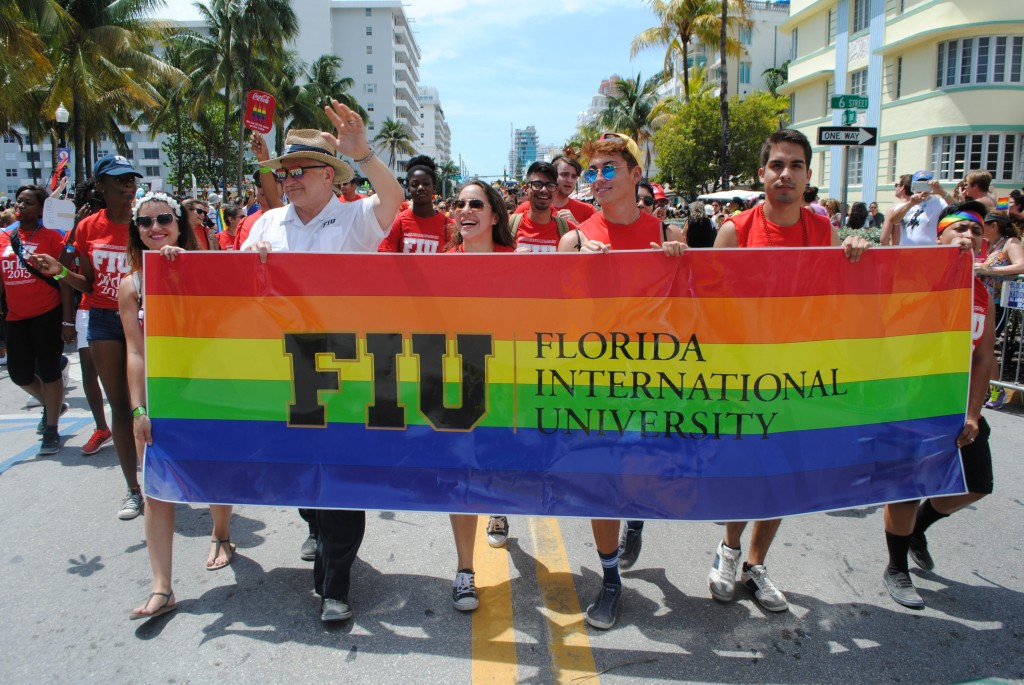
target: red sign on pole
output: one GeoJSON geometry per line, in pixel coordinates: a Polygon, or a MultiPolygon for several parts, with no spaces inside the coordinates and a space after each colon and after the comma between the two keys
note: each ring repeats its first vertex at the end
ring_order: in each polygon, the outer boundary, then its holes
{"type": "Polygon", "coordinates": [[[276,100],[272,95],[258,90],[250,90],[248,93],[243,123],[248,128],[262,134],[268,133],[273,128],[273,117],[276,105],[276,100]]]}

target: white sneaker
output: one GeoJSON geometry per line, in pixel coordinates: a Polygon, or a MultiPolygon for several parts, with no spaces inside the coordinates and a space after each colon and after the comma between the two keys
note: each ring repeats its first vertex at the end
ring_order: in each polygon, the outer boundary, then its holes
{"type": "Polygon", "coordinates": [[[459,571],[456,576],[453,582],[452,599],[454,608],[460,611],[471,611],[476,609],[479,605],[478,597],[475,586],[475,574],[471,571],[459,571]]]}
{"type": "Polygon", "coordinates": [[[724,602],[731,601],[735,594],[736,578],[740,560],[741,550],[731,548],[720,542],[716,551],[715,559],[708,578],[709,588],[714,599],[724,602]]]}
{"type": "Polygon", "coordinates": [[[764,565],[754,565],[743,571],[740,581],[754,594],[755,598],[764,609],[775,612],[787,611],[788,607],[788,602],[784,594],[776,588],[774,584],[768,576],[764,565]]]}
{"type": "Polygon", "coordinates": [[[118,513],[118,518],[122,520],[131,520],[143,513],[144,503],[141,492],[129,490],[122,502],[121,507],[118,513]]]}
{"type": "Polygon", "coordinates": [[[489,546],[496,548],[504,547],[507,543],[508,535],[508,524],[507,517],[503,516],[491,516],[488,523],[487,530],[487,538],[489,546]]]}

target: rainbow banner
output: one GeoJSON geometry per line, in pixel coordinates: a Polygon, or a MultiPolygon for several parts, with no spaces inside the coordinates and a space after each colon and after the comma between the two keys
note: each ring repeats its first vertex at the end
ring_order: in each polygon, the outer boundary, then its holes
{"type": "Polygon", "coordinates": [[[1010,197],[1001,197],[997,199],[996,206],[996,211],[1009,211],[1010,197]]]}
{"type": "Polygon", "coordinates": [[[695,250],[678,259],[654,251],[600,255],[377,255],[271,254],[263,265],[255,254],[189,253],[170,263],[152,252],[145,257],[145,299],[148,394],[154,441],[145,461],[145,492],[164,500],[310,507],[655,519],[747,520],[964,492],[964,481],[955,439],[962,426],[969,379],[973,271],[969,255],[938,247],[877,249],[850,265],[839,249],[695,250]]]}

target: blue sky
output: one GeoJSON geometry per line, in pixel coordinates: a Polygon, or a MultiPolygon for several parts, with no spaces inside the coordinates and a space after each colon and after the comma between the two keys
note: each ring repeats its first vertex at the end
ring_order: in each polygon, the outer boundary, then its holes
{"type": "MultiPolygon", "coordinates": [[[[629,47],[634,35],[656,23],[653,13],[638,0],[556,0],[552,3],[532,2],[505,3],[492,0],[406,0],[406,9],[422,54],[420,84],[437,86],[452,135],[452,155],[457,161],[460,152],[470,174],[500,175],[506,165],[510,142],[510,127],[536,126],[541,143],[561,145],[574,131],[578,111],[586,110],[602,79],[613,74],[648,77],[661,68],[664,52],[654,49],[629,60],[629,47]]],[[[183,20],[200,18],[189,0],[169,0],[158,16],[183,20]]],[[[293,7],[301,11],[301,0],[293,0],[293,7]]]]}

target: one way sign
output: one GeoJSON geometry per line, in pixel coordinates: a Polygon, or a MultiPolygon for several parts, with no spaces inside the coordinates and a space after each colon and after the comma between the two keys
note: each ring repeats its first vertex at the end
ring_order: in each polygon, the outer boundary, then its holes
{"type": "Polygon", "coordinates": [[[817,145],[876,146],[877,128],[869,127],[818,127],[817,132],[817,145]]]}

